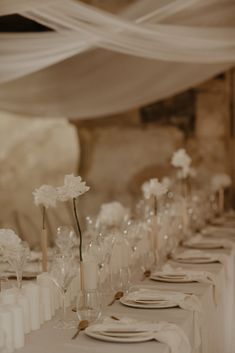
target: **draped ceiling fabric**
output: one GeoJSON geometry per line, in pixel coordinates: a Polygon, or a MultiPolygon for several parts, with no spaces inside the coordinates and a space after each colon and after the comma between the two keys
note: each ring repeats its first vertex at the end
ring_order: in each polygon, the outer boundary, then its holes
{"type": "Polygon", "coordinates": [[[16,13],[47,26],[54,31],[38,33],[0,33],[0,109],[33,116],[39,116],[81,118],[101,117],[135,108],[180,92],[232,67],[235,62],[235,0],[137,0],[125,10],[118,14],[106,12],[77,0],[41,0],[37,2],[33,0],[0,0],[0,16],[16,13]]]}

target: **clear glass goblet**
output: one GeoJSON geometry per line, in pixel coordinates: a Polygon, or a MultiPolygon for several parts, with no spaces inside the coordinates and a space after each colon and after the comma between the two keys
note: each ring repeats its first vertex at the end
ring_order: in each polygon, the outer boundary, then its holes
{"type": "Polygon", "coordinates": [[[61,226],[57,228],[57,235],[55,241],[55,243],[59,249],[61,253],[66,254],[70,253],[72,249],[76,244],[77,242],[77,238],[75,233],[72,227],[66,226],[61,226]]]}
{"type": "Polygon", "coordinates": [[[72,282],[78,274],[78,265],[75,260],[73,256],[69,255],[61,254],[55,254],[53,259],[49,273],[51,279],[54,283],[60,294],[62,299],[62,315],[60,319],[56,324],[55,328],[67,329],[76,327],[76,322],[73,320],[66,319],[66,295],[70,286],[72,282]]]}

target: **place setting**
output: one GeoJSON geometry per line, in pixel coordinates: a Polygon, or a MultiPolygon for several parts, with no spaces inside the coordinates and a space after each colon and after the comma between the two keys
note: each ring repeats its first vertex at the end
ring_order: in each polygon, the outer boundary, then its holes
{"type": "Polygon", "coordinates": [[[234,243],[231,240],[227,239],[216,239],[212,237],[201,234],[197,234],[191,238],[187,240],[182,241],[181,246],[186,248],[193,249],[204,250],[223,249],[230,248],[230,249],[234,247],[234,243]]]}

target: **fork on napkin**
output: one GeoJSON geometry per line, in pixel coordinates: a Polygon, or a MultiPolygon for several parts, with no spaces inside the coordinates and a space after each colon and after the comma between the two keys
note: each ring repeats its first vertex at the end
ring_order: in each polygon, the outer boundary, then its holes
{"type": "Polygon", "coordinates": [[[109,318],[104,318],[103,322],[99,324],[92,324],[89,328],[85,330],[85,333],[92,332],[106,332],[110,335],[114,334],[114,337],[117,337],[117,334],[121,332],[128,333],[136,335],[145,333],[149,333],[151,339],[167,344],[170,347],[171,353],[191,353],[192,349],[188,338],[184,332],[180,327],[175,324],[164,322],[154,323],[134,320],[134,319],[126,317],[122,317],[119,321],[114,321],[109,318]]]}

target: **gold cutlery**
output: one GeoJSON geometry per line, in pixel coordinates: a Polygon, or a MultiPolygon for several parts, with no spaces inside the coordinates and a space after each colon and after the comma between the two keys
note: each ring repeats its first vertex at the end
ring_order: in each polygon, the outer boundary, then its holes
{"type": "Polygon", "coordinates": [[[115,293],[113,300],[107,305],[110,306],[114,304],[116,300],[118,300],[122,298],[124,294],[122,291],[117,291],[119,292],[115,293]]]}
{"type": "Polygon", "coordinates": [[[77,339],[75,338],[79,335],[80,331],[82,331],[86,329],[88,327],[89,323],[87,320],[81,320],[78,325],[76,333],[75,333],[71,339],[77,339]]]}

